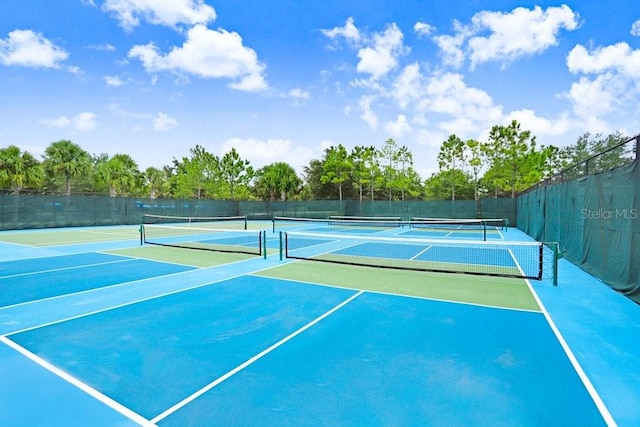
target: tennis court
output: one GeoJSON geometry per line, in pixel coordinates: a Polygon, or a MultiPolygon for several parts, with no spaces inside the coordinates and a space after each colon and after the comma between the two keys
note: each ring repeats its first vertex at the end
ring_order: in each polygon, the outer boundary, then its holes
{"type": "Polygon", "coordinates": [[[1,426],[44,425],[177,425],[633,425],[640,422],[640,345],[632,335],[640,326],[637,306],[562,259],[555,266],[549,262],[549,250],[515,229],[476,228],[456,223],[453,231],[438,225],[319,223],[283,220],[239,222],[240,227],[197,223],[180,233],[172,222],[129,226],[3,232],[0,236],[0,420],[1,426]],[[554,267],[559,281],[554,287],[554,267]]]}

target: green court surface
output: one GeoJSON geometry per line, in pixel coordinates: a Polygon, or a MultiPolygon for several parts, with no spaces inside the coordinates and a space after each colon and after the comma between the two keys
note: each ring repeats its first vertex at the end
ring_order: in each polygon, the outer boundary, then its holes
{"type": "Polygon", "coordinates": [[[132,257],[141,258],[157,261],[181,264],[197,267],[209,267],[226,264],[253,258],[252,256],[245,254],[219,252],[212,256],[212,252],[195,250],[187,250],[182,248],[178,248],[157,246],[141,246],[139,247],[113,250],[108,252],[110,253],[132,257]]]}
{"type": "Polygon", "coordinates": [[[291,280],[304,281],[341,287],[410,296],[415,296],[434,299],[508,308],[539,311],[540,308],[526,282],[522,279],[464,275],[399,270],[379,269],[365,267],[329,264],[309,261],[301,261],[261,271],[259,275],[291,280]]]}

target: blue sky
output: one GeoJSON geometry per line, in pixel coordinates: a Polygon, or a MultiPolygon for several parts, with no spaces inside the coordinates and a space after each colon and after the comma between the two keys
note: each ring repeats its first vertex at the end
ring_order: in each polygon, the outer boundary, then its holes
{"type": "Polygon", "coordinates": [[[321,159],[324,148],[333,144],[382,146],[389,137],[412,150],[415,169],[425,178],[437,170],[436,157],[441,143],[453,132],[464,139],[485,140],[491,126],[517,120],[536,135],[539,144],[569,145],[585,132],[609,134],[618,131],[630,136],[640,132],[640,2],[634,0],[546,2],[409,0],[352,2],[326,0],[321,2],[236,0],[0,0],[0,148],[15,144],[39,157],[50,143],[67,138],[93,154],[129,154],[142,170],[150,166],[161,167],[187,155],[196,144],[219,156],[234,148],[256,168],[284,160],[300,171],[312,158],[321,159]]]}

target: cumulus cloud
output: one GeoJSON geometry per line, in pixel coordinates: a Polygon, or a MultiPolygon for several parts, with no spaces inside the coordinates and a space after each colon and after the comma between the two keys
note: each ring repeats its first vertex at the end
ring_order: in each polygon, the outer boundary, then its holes
{"type": "Polygon", "coordinates": [[[360,61],[357,66],[357,72],[370,74],[372,79],[376,80],[390,71],[396,68],[398,64],[398,56],[407,51],[403,44],[403,35],[396,24],[391,24],[386,28],[384,32],[374,34],[372,42],[369,46],[364,47],[359,50],[358,55],[360,61]]]}
{"type": "Polygon", "coordinates": [[[632,25],[632,27],[630,33],[634,36],[640,36],[640,20],[636,20],[632,25]]]}
{"type": "Polygon", "coordinates": [[[415,23],[413,28],[415,33],[420,36],[425,37],[431,35],[434,31],[435,33],[435,27],[434,27],[427,23],[421,22],[417,22],[415,23]]]}
{"type": "Polygon", "coordinates": [[[515,119],[521,124],[523,128],[532,131],[533,134],[539,137],[549,136],[551,137],[564,135],[574,130],[577,123],[569,117],[567,113],[563,113],[556,118],[539,117],[534,110],[528,109],[521,109],[509,113],[505,118],[505,122],[510,122],[515,119]]]}
{"type": "Polygon", "coordinates": [[[222,155],[234,148],[243,159],[247,159],[257,169],[275,162],[285,162],[292,166],[298,173],[302,173],[303,167],[308,165],[311,160],[320,156],[320,153],[307,147],[296,144],[288,139],[269,139],[265,141],[252,138],[245,139],[237,138],[233,138],[226,141],[219,149],[218,155],[222,155]]]}
{"type": "Polygon", "coordinates": [[[606,71],[612,71],[630,78],[636,78],[640,73],[640,50],[632,50],[630,46],[625,42],[621,42],[616,44],[597,48],[590,52],[583,45],[577,45],[572,49],[567,57],[567,66],[572,73],[582,73],[586,74],[595,73],[602,73],[606,71]]]}
{"type": "Polygon", "coordinates": [[[146,0],[106,0],[102,6],[103,10],[113,15],[118,21],[120,26],[129,30],[139,25],[141,19],[155,25],[163,25],[171,27],[176,27],[182,24],[189,26],[197,24],[205,24],[216,19],[216,13],[214,8],[204,3],[204,0],[174,0],[168,1],[146,0]]]}
{"type": "Polygon", "coordinates": [[[392,85],[392,95],[395,99],[401,109],[406,109],[410,104],[415,102],[420,99],[422,95],[421,91],[424,84],[422,75],[418,64],[416,62],[405,67],[396,78],[392,85]]]}
{"type": "Polygon", "coordinates": [[[302,89],[298,87],[290,90],[285,94],[280,96],[288,98],[293,101],[293,105],[298,106],[302,104],[311,98],[311,94],[309,92],[302,89]]]}
{"type": "Polygon", "coordinates": [[[82,112],[71,118],[69,118],[65,115],[49,119],[42,119],[40,122],[48,126],[63,129],[70,128],[81,131],[86,131],[93,130],[97,124],[97,116],[91,112],[82,112]]]}
{"type": "Polygon", "coordinates": [[[357,71],[361,73],[368,74],[372,80],[376,80],[385,75],[398,66],[398,57],[408,52],[409,49],[404,46],[403,41],[403,33],[395,23],[388,25],[384,31],[367,35],[363,35],[355,26],[352,18],[349,18],[343,27],[338,27],[328,30],[321,30],[322,33],[336,43],[341,39],[345,39],[352,48],[358,49],[357,54],[359,61],[356,67],[357,71]]]}
{"type": "Polygon", "coordinates": [[[360,42],[361,38],[360,32],[354,23],[354,19],[350,16],[343,27],[335,27],[331,29],[323,29],[319,31],[324,35],[335,43],[329,46],[332,49],[337,48],[338,44],[337,45],[338,39],[342,38],[352,45],[356,45],[360,42]]]}
{"type": "Polygon", "coordinates": [[[138,58],[148,72],[168,71],[179,74],[191,74],[205,78],[227,78],[232,80],[230,87],[239,90],[250,92],[262,91],[268,88],[264,76],[264,65],[260,63],[254,50],[243,45],[242,38],[236,33],[223,30],[212,30],[202,25],[196,25],[188,31],[186,40],[181,47],[174,47],[168,54],[162,54],[154,44],[136,45],[128,53],[129,58],[138,58]]]}
{"type": "Polygon", "coordinates": [[[171,129],[177,125],[177,120],[165,113],[160,112],[154,117],[153,124],[153,129],[156,131],[165,131],[171,129]]]}
{"type": "Polygon", "coordinates": [[[376,130],[378,127],[378,118],[376,114],[372,109],[372,103],[376,100],[376,96],[368,95],[360,98],[359,105],[361,113],[360,117],[369,125],[372,130],[376,130]]]}
{"type": "Polygon", "coordinates": [[[538,54],[559,43],[559,34],[561,30],[573,31],[579,27],[579,15],[565,5],[558,7],[550,7],[545,10],[537,6],[532,9],[519,7],[507,13],[487,11],[478,12],[472,18],[470,24],[466,25],[454,20],[454,34],[437,36],[433,38],[442,51],[446,63],[450,65],[461,66],[465,58],[469,60],[472,68],[483,63],[493,61],[502,62],[503,66],[521,57],[538,54]]]}
{"type": "Polygon", "coordinates": [[[569,71],[580,76],[578,81],[572,84],[570,90],[561,95],[572,102],[574,113],[587,125],[592,132],[606,132],[610,130],[606,119],[617,121],[631,113],[632,118],[637,113],[633,113],[634,109],[628,107],[637,104],[637,98],[640,94],[640,50],[634,50],[626,43],[622,42],[616,44],[589,50],[582,45],[578,45],[573,48],[567,57],[567,64],[569,71]]]}
{"type": "Polygon", "coordinates": [[[126,81],[122,80],[119,76],[106,76],[104,77],[105,83],[109,86],[114,87],[118,87],[124,85],[126,81]]]}
{"type": "Polygon", "coordinates": [[[389,135],[394,138],[401,138],[412,130],[411,126],[410,126],[406,117],[402,114],[397,116],[396,121],[389,121],[385,123],[384,128],[389,135]]]}
{"type": "Polygon", "coordinates": [[[14,30],[8,34],[7,39],[0,39],[0,63],[9,66],[20,66],[34,68],[61,68],[63,63],[69,56],[65,50],[57,46],[47,39],[41,34],[28,30],[14,30]]]}

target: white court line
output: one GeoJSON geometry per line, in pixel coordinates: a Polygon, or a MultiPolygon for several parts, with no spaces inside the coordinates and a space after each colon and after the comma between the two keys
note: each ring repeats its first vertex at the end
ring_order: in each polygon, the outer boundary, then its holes
{"type": "Polygon", "coordinates": [[[432,248],[434,246],[429,246],[427,247],[414,256],[410,258],[410,260],[414,260],[416,259],[428,250],[432,248]]]}
{"type": "Polygon", "coordinates": [[[594,402],[607,425],[612,427],[617,426],[617,424],[595,388],[582,368],[580,364],[567,343],[533,288],[529,280],[525,279],[526,282],[531,292],[539,306],[548,323],[577,373],[594,402]]]}
{"type": "MultiPolygon", "coordinates": [[[[5,276],[1,276],[0,280],[7,278],[11,278],[24,276],[35,275],[43,273],[49,273],[68,270],[78,269],[87,267],[107,265],[117,263],[133,261],[135,260],[135,258],[127,257],[121,257],[124,259],[88,264],[83,264],[74,266],[58,268],[22,273],[5,276]]],[[[44,257],[39,259],[45,259],[44,257]]]]}
{"type": "Polygon", "coordinates": [[[32,361],[71,384],[83,391],[114,410],[142,426],[149,427],[155,425],[145,418],[86,384],[65,372],[14,342],[4,336],[0,336],[0,341],[18,352],[32,361]]]}
{"type": "Polygon", "coordinates": [[[155,424],[186,405],[205,393],[255,362],[290,340],[319,322],[352,301],[365,292],[360,291],[333,308],[297,330],[256,355],[220,377],[201,389],[184,399],[151,420],[151,422],[155,424]]]}

